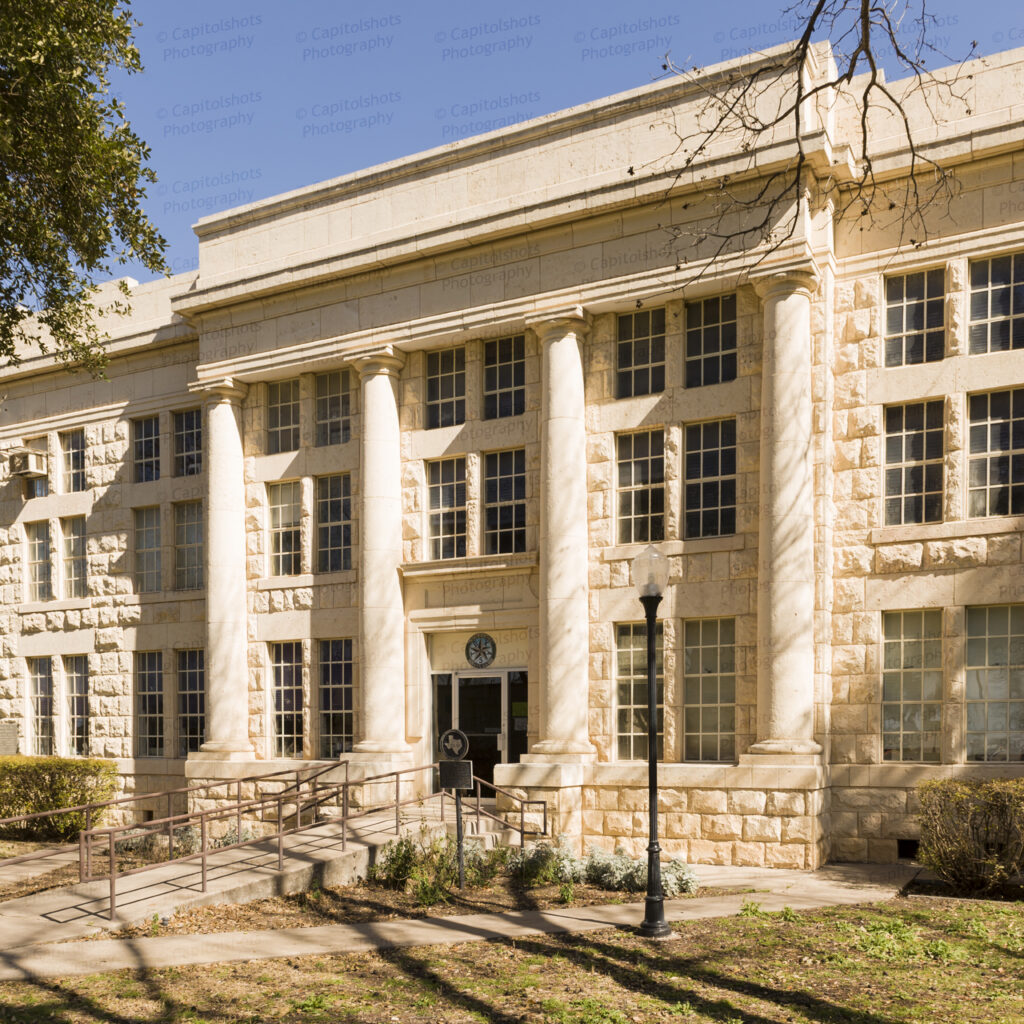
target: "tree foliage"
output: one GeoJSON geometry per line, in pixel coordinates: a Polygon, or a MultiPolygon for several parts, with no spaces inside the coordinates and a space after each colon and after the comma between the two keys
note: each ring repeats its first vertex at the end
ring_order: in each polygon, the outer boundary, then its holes
{"type": "MultiPolygon", "coordinates": [[[[62,363],[96,372],[104,365],[103,345],[96,322],[95,281],[112,277],[112,267],[136,259],[153,272],[168,272],[162,253],[166,243],[141,210],[146,184],[156,179],[148,165],[149,147],[132,131],[122,104],[109,92],[109,71],[118,67],[132,74],[141,70],[140,54],[132,42],[133,21],[128,0],[13,0],[0,5],[0,364],[16,362],[27,343],[53,352],[62,363]]],[[[122,297],[104,311],[126,312],[127,288],[122,297]]]]}

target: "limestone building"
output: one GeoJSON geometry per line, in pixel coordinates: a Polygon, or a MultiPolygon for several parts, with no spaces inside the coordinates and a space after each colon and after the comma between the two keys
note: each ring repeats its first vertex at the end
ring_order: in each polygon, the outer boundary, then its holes
{"type": "MultiPolygon", "coordinates": [[[[702,83],[666,81],[200,220],[198,272],[134,287],[132,317],[111,323],[109,380],[66,374],[39,354],[3,371],[0,482],[0,717],[17,723],[22,752],[114,757],[134,792],[344,757],[361,771],[430,762],[437,732],[454,724],[470,734],[477,768],[500,784],[549,799],[558,832],[641,849],[646,841],[644,633],[629,562],[652,539],[671,560],[672,578],[662,609],[664,848],[693,861],[814,867],[826,859],[893,860],[915,836],[913,790],[919,780],[954,773],[987,778],[1024,772],[1024,123],[1024,49],[977,61],[961,75],[967,106],[941,106],[924,148],[956,173],[958,196],[935,214],[925,244],[899,244],[898,217],[838,220],[822,197],[820,179],[850,165],[851,105],[819,103],[803,141],[812,166],[793,237],[773,253],[678,251],[673,232],[708,221],[707,178],[747,166],[725,143],[689,174],[679,174],[675,132],[697,117],[702,83]]],[[[905,174],[908,154],[894,123],[878,123],[884,176],[905,174]]],[[[763,168],[792,155],[793,139],[774,137],[757,157],[763,168]]],[[[804,73],[814,82],[831,59],[823,44],[804,73]]],[[[921,94],[907,97],[913,119],[932,125],[921,94]]]]}

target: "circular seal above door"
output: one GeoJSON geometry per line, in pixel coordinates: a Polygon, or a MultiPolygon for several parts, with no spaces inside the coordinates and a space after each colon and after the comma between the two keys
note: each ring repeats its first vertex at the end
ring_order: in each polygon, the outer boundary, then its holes
{"type": "Polygon", "coordinates": [[[496,657],[496,645],[494,640],[488,633],[477,633],[472,636],[466,644],[465,655],[468,663],[476,668],[486,668],[490,666],[496,657]]]}

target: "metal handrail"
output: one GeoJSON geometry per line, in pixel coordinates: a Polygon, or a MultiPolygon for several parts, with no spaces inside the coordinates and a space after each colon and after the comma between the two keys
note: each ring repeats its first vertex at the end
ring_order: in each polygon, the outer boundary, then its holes
{"type": "Polygon", "coordinates": [[[475,811],[478,835],[483,817],[493,820],[518,833],[520,840],[520,847],[525,848],[526,836],[547,836],[547,802],[539,799],[527,800],[512,792],[474,775],[475,811]],[[520,822],[518,827],[499,815],[482,806],[481,788],[485,786],[496,793],[502,795],[519,804],[520,822]],[[537,804],[541,805],[543,817],[542,830],[526,829],[526,806],[537,804]]]}

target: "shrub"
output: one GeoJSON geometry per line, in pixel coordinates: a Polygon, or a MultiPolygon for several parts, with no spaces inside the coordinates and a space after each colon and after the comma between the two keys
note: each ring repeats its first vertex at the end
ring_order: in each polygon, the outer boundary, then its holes
{"type": "Polygon", "coordinates": [[[509,869],[517,874],[524,885],[529,886],[559,883],[575,883],[583,881],[584,873],[584,863],[573,855],[564,836],[559,836],[555,844],[540,842],[526,850],[512,850],[508,860],[509,869]]]}
{"type": "Polygon", "coordinates": [[[943,779],[924,782],[918,789],[921,808],[919,814],[920,829],[919,860],[960,893],[979,894],[993,891],[1024,870],[1024,779],[976,780],[943,779]]]}
{"type": "MultiPolygon", "coordinates": [[[[15,756],[0,757],[0,819],[104,801],[111,798],[115,791],[118,777],[115,765],[103,759],[15,756]]],[[[85,812],[76,812],[0,827],[3,836],[64,841],[74,838],[85,826],[85,812]]],[[[103,814],[93,814],[92,824],[95,828],[100,822],[103,814]]]]}
{"type": "MultiPolygon", "coordinates": [[[[647,886],[647,858],[634,858],[620,849],[611,854],[600,848],[592,848],[588,852],[584,865],[584,877],[588,883],[612,891],[638,892],[645,891],[647,886]]],[[[695,893],[698,886],[695,874],[685,862],[678,859],[672,859],[661,863],[662,893],[667,898],[675,898],[683,893],[695,893]]]]}
{"type": "Polygon", "coordinates": [[[376,862],[370,866],[368,874],[369,880],[385,888],[405,890],[413,869],[416,863],[417,845],[411,836],[405,836],[389,841],[382,849],[376,862]]]}

